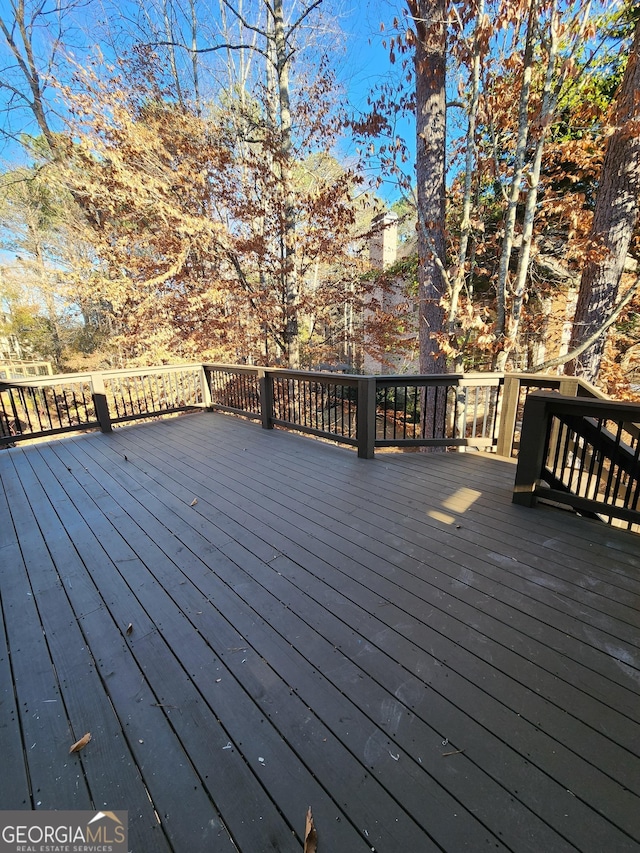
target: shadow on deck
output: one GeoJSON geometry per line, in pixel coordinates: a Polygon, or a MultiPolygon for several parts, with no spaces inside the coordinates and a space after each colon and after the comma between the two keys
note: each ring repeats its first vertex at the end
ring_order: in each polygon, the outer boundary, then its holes
{"type": "Polygon", "coordinates": [[[306,809],[312,807],[319,838],[318,853],[425,851],[637,851],[640,840],[640,634],[638,630],[639,556],[638,537],[549,508],[525,509],[510,503],[515,464],[485,454],[382,454],[369,462],[347,450],[221,415],[199,414],[1,452],[0,588],[3,622],[0,632],[0,809],[128,809],[130,849],[138,853],[302,851],[306,809]],[[69,755],[69,746],[88,731],[93,739],[81,752],[69,755]]]}

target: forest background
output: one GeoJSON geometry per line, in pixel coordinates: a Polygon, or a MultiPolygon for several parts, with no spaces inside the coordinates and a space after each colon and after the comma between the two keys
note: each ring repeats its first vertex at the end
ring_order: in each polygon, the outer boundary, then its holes
{"type": "Polygon", "coordinates": [[[634,4],[555,0],[482,0],[346,3],[339,0],[159,0],[110,4],[105,0],[4,0],[0,3],[3,164],[0,179],[0,339],[22,357],[52,360],[57,371],[199,360],[314,366],[325,363],[361,370],[371,358],[384,369],[558,369],[582,374],[617,396],[631,396],[640,364],[640,299],[637,286],[640,111],[638,10],[634,4]],[[381,213],[398,215],[401,259],[383,272],[371,266],[368,250],[381,213]]]}

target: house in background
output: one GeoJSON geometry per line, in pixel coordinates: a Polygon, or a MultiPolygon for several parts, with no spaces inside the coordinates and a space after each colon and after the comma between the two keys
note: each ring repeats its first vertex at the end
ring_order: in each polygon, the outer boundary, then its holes
{"type": "Polygon", "coordinates": [[[0,305],[0,330],[4,327],[5,333],[0,332],[0,382],[39,376],[53,375],[53,371],[51,363],[47,361],[28,360],[16,334],[5,331],[11,328],[11,316],[7,308],[0,305]]]}
{"type": "MultiPolygon", "coordinates": [[[[21,360],[23,355],[19,340],[15,334],[8,332],[4,333],[0,332],[0,362],[21,360]]],[[[10,328],[11,320],[11,314],[0,304],[0,331],[4,326],[5,330],[10,328]]]]}
{"type": "Polygon", "coordinates": [[[410,293],[411,285],[399,271],[395,275],[393,269],[397,262],[408,255],[407,247],[399,242],[399,216],[391,210],[380,214],[373,220],[369,252],[369,259],[373,269],[384,274],[372,277],[371,286],[363,313],[363,369],[365,374],[390,375],[418,372],[417,309],[416,297],[410,293]]]}

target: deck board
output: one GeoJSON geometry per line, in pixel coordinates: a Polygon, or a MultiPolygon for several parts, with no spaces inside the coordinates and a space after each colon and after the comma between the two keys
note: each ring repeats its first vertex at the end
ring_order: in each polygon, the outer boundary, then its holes
{"type": "Polygon", "coordinates": [[[0,784],[0,808],[129,808],[131,837],[138,852],[184,849],[301,851],[306,807],[312,805],[323,851],[476,850],[637,850],[640,843],[640,634],[639,629],[640,563],[638,537],[550,508],[525,509],[511,504],[514,464],[482,454],[379,453],[375,460],[361,460],[350,450],[210,412],[2,451],[0,514],[11,521],[0,530],[0,592],[4,619],[0,650],[0,748],[15,768],[15,785],[0,784]],[[87,729],[95,736],[85,751],[68,757],[68,746],[87,729]]]}

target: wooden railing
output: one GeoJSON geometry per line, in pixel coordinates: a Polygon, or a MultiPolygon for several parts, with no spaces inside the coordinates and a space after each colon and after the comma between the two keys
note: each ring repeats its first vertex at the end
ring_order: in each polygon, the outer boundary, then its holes
{"type": "Polygon", "coordinates": [[[468,373],[437,376],[376,377],[376,447],[419,446],[463,447],[470,446],[480,449],[490,449],[496,446],[504,377],[500,374],[482,373],[468,373]]]}
{"type": "Polygon", "coordinates": [[[276,425],[355,446],[361,457],[372,458],[376,447],[399,447],[422,446],[495,448],[503,376],[499,374],[449,374],[442,376],[362,376],[317,372],[292,371],[272,368],[253,368],[224,365],[205,365],[212,408],[260,419],[266,429],[276,425]]]}
{"type": "Polygon", "coordinates": [[[362,410],[358,416],[358,401],[363,402],[368,396],[365,384],[370,378],[357,376],[318,372],[293,371],[271,368],[208,364],[203,367],[207,378],[210,407],[215,410],[238,414],[261,421],[263,427],[267,429],[279,426],[352,445],[358,446],[358,423],[364,420],[362,410]]]}
{"type": "Polygon", "coordinates": [[[7,360],[5,361],[0,361],[0,381],[8,381],[27,379],[53,375],[52,362],[43,361],[7,360]]]}
{"type": "Polygon", "coordinates": [[[509,456],[517,456],[520,442],[520,436],[526,401],[531,393],[542,390],[557,391],[563,396],[608,399],[605,395],[588,382],[576,377],[539,374],[511,373],[504,375],[504,385],[500,421],[496,451],[498,455],[509,456]]]}
{"type": "Polygon", "coordinates": [[[122,423],[138,419],[203,407],[208,403],[207,386],[202,365],[155,367],[80,374],[63,374],[34,379],[0,383],[0,447],[21,440],[49,437],[58,434],[100,428],[104,432],[111,431],[113,423],[122,423]]]}
{"type": "Polygon", "coordinates": [[[100,426],[95,406],[91,375],[50,376],[45,379],[14,381],[10,383],[0,382],[0,442],[5,445],[21,439],[49,436],[74,430],[91,429],[100,426]]]}
{"type": "Polygon", "coordinates": [[[272,368],[209,364],[204,366],[212,408],[235,413],[260,420],[266,429],[278,425],[356,446],[361,457],[370,458],[378,447],[436,446],[490,450],[507,456],[516,455],[526,396],[534,390],[549,389],[572,395],[598,396],[600,392],[581,380],[550,375],[475,373],[432,376],[360,376],[318,372],[291,371],[272,368]]]}
{"type": "Polygon", "coordinates": [[[545,388],[573,394],[597,392],[577,380],[553,376],[485,373],[451,374],[440,376],[362,376],[237,365],[208,364],[200,365],[166,366],[54,376],[0,384],[0,445],[79,430],[100,429],[106,432],[115,424],[198,408],[211,408],[259,420],[264,428],[284,427],[355,446],[362,457],[372,457],[376,448],[428,446],[484,449],[511,456],[517,449],[524,402],[530,390],[545,388]]]}
{"type": "Polygon", "coordinates": [[[563,397],[557,394],[537,392],[528,398],[525,407],[513,502],[532,507],[540,497],[571,507],[582,514],[603,519],[611,523],[615,519],[621,519],[631,529],[640,531],[640,405],[593,399],[563,397]]]}

